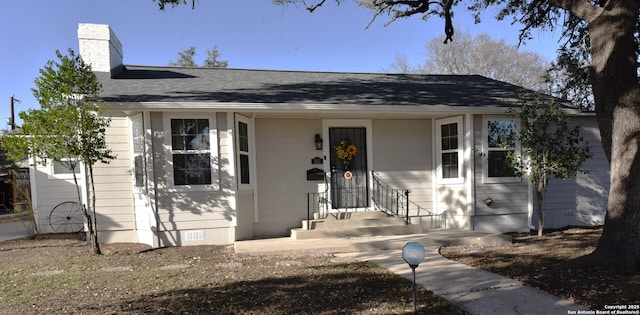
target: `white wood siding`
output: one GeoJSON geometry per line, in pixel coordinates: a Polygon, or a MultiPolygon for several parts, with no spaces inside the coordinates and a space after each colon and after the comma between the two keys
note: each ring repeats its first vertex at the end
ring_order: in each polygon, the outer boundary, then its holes
{"type": "Polygon", "coordinates": [[[237,224],[235,228],[235,236],[236,240],[240,240],[249,239],[253,237],[254,233],[254,190],[237,190],[237,205],[238,209],[237,214],[237,224]]]}
{"type": "Polygon", "coordinates": [[[610,184],[610,167],[602,146],[599,128],[595,117],[583,118],[576,121],[582,124],[582,135],[589,144],[592,155],[593,154],[592,158],[586,161],[583,166],[587,173],[578,175],[576,179],[577,191],[576,225],[582,225],[591,226],[604,224],[604,220],[606,212],[609,194],[610,184]]]}
{"type": "MultiPolygon", "coordinates": [[[[411,189],[410,200],[429,211],[433,211],[432,135],[432,120],[374,120],[372,124],[373,137],[372,141],[373,145],[373,160],[374,164],[371,169],[386,183],[395,188],[402,189],[411,189]]],[[[414,206],[410,206],[410,215],[424,215],[427,213],[418,213],[414,206]]]]}
{"type": "MultiPolygon", "coordinates": [[[[94,174],[96,194],[96,206],[98,235],[100,240],[100,233],[104,231],[130,231],[135,230],[135,218],[133,204],[130,150],[128,119],[123,116],[112,116],[110,126],[106,131],[106,138],[107,146],[112,150],[112,154],[117,157],[108,164],[98,163],[94,165],[94,174]]],[[[128,240],[134,242],[138,238],[128,240]]]]}
{"type": "MultiPolygon", "coordinates": [[[[109,231],[131,231],[135,229],[131,188],[130,161],[128,135],[128,125],[126,117],[114,116],[111,121],[110,127],[106,130],[106,144],[117,158],[108,164],[97,163],[94,167],[94,176],[96,192],[96,207],[99,242],[108,242],[110,238],[102,238],[103,234],[109,231]]],[[[38,216],[38,223],[43,233],[53,232],[49,222],[49,216],[53,208],[62,202],[69,201],[77,202],[77,193],[73,179],[62,179],[51,176],[50,164],[46,166],[39,166],[35,169],[36,195],[36,209],[38,216]]],[[[79,181],[82,186],[83,178],[79,175],[79,181]]],[[[126,238],[130,241],[137,240],[126,238]]]]}
{"type": "MultiPolygon", "coordinates": [[[[49,223],[49,216],[54,207],[62,202],[69,201],[78,202],[77,189],[72,179],[63,179],[51,177],[51,165],[42,166],[38,165],[35,167],[31,167],[29,171],[33,173],[35,185],[35,194],[31,194],[34,198],[33,202],[35,206],[36,217],[37,223],[41,233],[52,233],[56,232],[51,227],[49,223]]],[[[80,176],[78,180],[82,180],[80,176]]]]}
{"type": "Polygon", "coordinates": [[[219,148],[219,156],[213,158],[218,159],[219,189],[203,191],[182,191],[178,192],[167,188],[165,161],[167,153],[164,146],[164,139],[163,114],[154,111],[151,115],[151,126],[153,134],[154,174],[157,185],[157,212],[160,246],[177,246],[211,244],[228,244],[233,242],[231,223],[235,214],[231,194],[229,188],[233,180],[229,172],[229,154],[233,151],[228,140],[226,117],[226,113],[217,113],[216,118],[216,123],[219,148]],[[203,239],[189,239],[190,233],[201,233],[203,239]]]}
{"type": "MultiPolygon", "coordinates": [[[[572,125],[581,124],[581,133],[590,148],[593,157],[585,162],[582,167],[588,173],[584,174],[580,173],[574,178],[564,180],[550,179],[545,197],[544,207],[545,228],[561,228],[567,226],[591,226],[604,224],[604,217],[606,210],[610,183],[609,174],[609,165],[601,145],[599,131],[595,117],[571,117],[572,125]]],[[[537,209],[534,214],[533,224],[537,227],[537,209]]],[[[534,198],[534,209],[538,208],[534,198]]]]}
{"type": "MultiPolygon", "coordinates": [[[[315,150],[314,139],[315,134],[322,134],[322,121],[314,119],[255,119],[257,187],[258,207],[258,221],[255,225],[254,230],[255,236],[288,236],[291,228],[301,227],[301,221],[307,217],[307,193],[316,192],[320,181],[306,181],[306,170],[316,167],[322,169],[322,165],[311,165],[311,159],[315,157],[323,157],[322,152],[315,150]]],[[[329,142],[325,138],[325,146],[329,142]]]]}

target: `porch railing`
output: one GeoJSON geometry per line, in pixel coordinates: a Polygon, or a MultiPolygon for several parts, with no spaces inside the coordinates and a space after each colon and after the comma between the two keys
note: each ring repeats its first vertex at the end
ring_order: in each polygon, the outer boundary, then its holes
{"type": "Polygon", "coordinates": [[[307,193],[307,211],[306,228],[310,230],[310,222],[312,219],[323,219],[327,217],[329,212],[329,190],[328,179],[325,173],[324,178],[324,190],[320,192],[307,193]],[[318,213],[317,217],[315,214],[318,213]]]}
{"type": "Polygon", "coordinates": [[[404,218],[405,224],[409,224],[409,198],[410,190],[406,189],[400,189],[394,188],[385,183],[372,171],[372,199],[377,208],[386,213],[400,218],[404,218]]]}
{"type": "MultiPolygon", "coordinates": [[[[434,228],[442,228],[443,220],[443,216],[432,212],[412,201],[409,197],[411,191],[407,189],[402,189],[394,188],[384,182],[372,171],[372,177],[371,198],[376,208],[385,213],[396,217],[403,218],[406,224],[411,223],[411,218],[418,218],[421,220],[420,224],[434,228]]],[[[329,215],[330,203],[329,179],[326,173],[324,179],[324,189],[320,192],[307,193],[307,220],[306,228],[311,229],[310,222],[314,219],[324,219],[329,215]]],[[[339,184],[332,182],[332,185],[339,185],[339,184]]],[[[345,192],[350,193],[347,188],[345,192]]]]}
{"type": "Polygon", "coordinates": [[[402,189],[394,188],[381,180],[373,171],[372,174],[372,199],[377,208],[386,213],[404,219],[406,224],[411,223],[411,218],[414,217],[420,218],[420,220],[430,220],[427,222],[419,222],[424,226],[426,224],[431,228],[438,228],[442,227],[442,216],[436,214],[417,204],[409,198],[411,191],[407,189],[402,189]]]}

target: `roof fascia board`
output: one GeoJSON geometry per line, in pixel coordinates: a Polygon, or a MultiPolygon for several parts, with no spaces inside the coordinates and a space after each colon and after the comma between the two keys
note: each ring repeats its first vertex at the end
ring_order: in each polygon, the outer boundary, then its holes
{"type": "Polygon", "coordinates": [[[455,114],[462,113],[482,114],[499,113],[505,113],[508,107],[494,106],[459,106],[437,105],[366,105],[340,104],[270,103],[231,103],[209,102],[110,102],[106,104],[105,109],[112,110],[150,110],[173,111],[182,111],[186,110],[195,111],[229,111],[285,113],[312,112],[324,113],[328,112],[351,113],[358,113],[364,111],[370,113],[396,113],[400,111],[403,113],[435,113],[440,114],[444,112],[455,114]]]}

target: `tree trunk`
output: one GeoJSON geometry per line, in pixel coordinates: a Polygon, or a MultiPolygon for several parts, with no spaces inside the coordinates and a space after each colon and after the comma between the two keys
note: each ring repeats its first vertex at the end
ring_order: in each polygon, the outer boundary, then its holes
{"type": "Polygon", "coordinates": [[[543,211],[544,207],[543,202],[543,194],[544,190],[542,181],[538,182],[534,182],[535,191],[537,204],[538,230],[537,236],[540,237],[544,236],[543,235],[544,225],[544,215],[543,211]]]}
{"type": "Polygon", "coordinates": [[[634,33],[639,6],[637,0],[625,0],[609,3],[595,19],[589,22],[589,30],[592,47],[592,82],[599,126],[602,138],[602,144],[610,164],[611,185],[603,233],[595,251],[587,258],[591,263],[624,268],[631,272],[640,272],[640,192],[640,108],[640,86],[638,82],[636,59],[637,45],[634,40],[634,33]]]}
{"type": "Polygon", "coordinates": [[[90,236],[94,254],[101,254],[101,251],[98,239],[98,233],[96,213],[95,206],[96,208],[96,202],[95,187],[94,182],[93,169],[90,163],[88,167],[89,171],[89,177],[91,188],[90,193],[91,191],[91,212],[93,215],[93,221],[90,221],[90,225],[93,232],[90,236]]]}
{"type": "Polygon", "coordinates": [[[97,236],[96,238],[97,233],[94,228],[94,222],[85,204],[82,204],[82,211],[84,216],[87,223],[87,227],[89,236],[89,239],[91,243],[94,254],[101,254],[100,247],[99,249],[99,245],[97,242],[97,236]]]}
{"type": "MultiPolygon", "coordinates": [[[[92,245],[93,252],[96,254],[101,254],[101,251],[99,247],[99,243],[97,243],[97,230],[93,228],[95,227],[95,222],[92,218],[85,204],[83,203],[80,184],[79,186],[77,175],[73,171],[73,178],[76,189],[77,197],[78,199],[78,203],[81,207],[84,218],[87,226],[87,230],[88,238],[92,245]]],[[[74,170],[78,164],[75,166],[71,165],[70,169],[74,170]]],[[[95,210],[94,212],[94,219],[95,217],[95,210]]]]}

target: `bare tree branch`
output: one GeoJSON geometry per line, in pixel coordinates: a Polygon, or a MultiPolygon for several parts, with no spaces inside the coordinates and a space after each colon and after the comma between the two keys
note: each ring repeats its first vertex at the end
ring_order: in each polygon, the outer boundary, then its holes
{"type": "Polygon", "coordinates": [[[326,1],[327,0],[322,0],[322,1],[312,6],[308,6],[304,1],[302,1],[307,10],[312,13],[318,8],[322,6],[326,1]]]}

